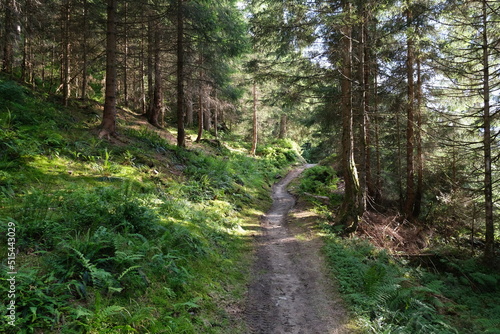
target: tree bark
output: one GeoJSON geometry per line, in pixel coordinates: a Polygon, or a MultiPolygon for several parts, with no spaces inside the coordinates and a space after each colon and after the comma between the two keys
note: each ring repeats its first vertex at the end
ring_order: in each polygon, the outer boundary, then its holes
{"type": "Polygon", "coordinates": [[[484,258],[487,263],[494,259],[494,227],[493,204],[492,177],[491,142],[492,142],[491,133],[490,98],[490,86],[489,82],[490,78],[489,57],[489,46],[488,25],[487,0],[482,0],[482,17],[483,29],[482,33],[483,43],[482,47],[483,51],[483,121],[484,134],[483,136],[484,156],[484,187],[485,209],[485,243],[484,258]]]}
{"type": "Polygon", "coordinates": [[[147,106],[146,113],[148,119],[154,108],[154,48],[154,30],[155,20],[150,12],[150,14],[148,17],[147,34],[147,45],[148,43],[147,52],[148,56],[147,57],[147,106]]]}
{"type": "Polygon", "coordinates": [[[422,101],[423,97],[422,86],[421,63],[421,58],[417,56],[416,60],[417,64],[417,81],[416,104],[416,130],[415,137],[417,154],[415,159],[417,176],[417,181],[415,193],[415,199],[413,211],[413,217],[418,218],[420,214],[421,210],[423,194],[423,173],[424,165],[423,158],[422,135],[423,117],[422,112],[422,108],[423,104],[422,101]]]}
{"type": "Polygon", "coordinates": [[[256,153],[257,144],[258,140],[258,132],[257,111],[257,104],[256,87],[256,83],[254,80],[252,89],[253,103],[253,121],[252,142],[252,146],[250,152],[250,154],[254,156],[256,153]]]}
{"type": "Polygon", "coordinates": [[[62,75],[61,77],[62,81],[63,103],[66,107],[68,105],[68,101],[70,94],[70,54],[71,50],[70,37],[70,5],[69,0],[64,0],[61,8],[62,12],[62,30],[61,34],[62,38],[62,64],[61,62],[62,75]]]}
{"type": "Polygon", "coordinates": [[[278,138],[281,139],[285,139],[287,135],[287,115],[284,113],[282,113],[280,119],[280,128],[278,138]]]}
{"type": "Polygon", "coordinates": [[[177,139],[177,143],[178,147],[185,147],[185,139],[184,116],[184,98],[185,94],[184,89],[184,29],[183,4],[183,0],[177,0],[177,126],[178,130],[177,139]]]}
{"type": "Polygon", "coordinates": [[[163,104],[162,80],[161,67],[161,60],[160,37],[161,39],[160,30],[160,26],[159,22],[155,22],[154,27],[154,49],[154,82],[153,95],[152,106],[148,114],[148,122],[156,127],[160,127],[161,120],[159,119],[162,114],[163,104]]]}
{"type": "Polygon", "coordinates": [[[365,211],[366,209],[368,194],[368,177],[370,165],[369,160],[368,133],[367,125],[368,121],[368,109],[369,105],[368,98],[368,74],[366,50],[366,36],[365,32],[366,28],[366,22],[367,16],[366,11],[363,7],[362,12],[361,23],[359,35],[358,56],[360,62],[358,72],[358,76],[360,89],[359,110],[360,108],[359,123],[360,146],[359,163],[359,173],[360,191],[362,210],[365,211]]]}
{"type": "Polygon", "coordinates": [[[88,22],[88,0],[83,0],[83,30],[82,53],[83,62],[82,67],[82,77],[81,98],[82,100],[86,100],[88,81],[88,45],[87,47],[88,41],[88,35],[89,31],[88,22]]]}
{"type": "Polygon", "coordinates": [[[370,39],[369,30],[370,15],[368,9],[364,8],[364,17],[365,23],[362,30],[364,45],[364,93],[365,91],[364,98],[363,110],[365,129],[365,140],[366,142],[365,159],[366,187],[367,197],[375,197],[376,190],[373,182],[372,169],[372,156],[371,152],[372,144],[371,121],[370,116],[371,110],[370,105],[372,102],[371,85],[372,87],[372,64],[370,39]]]}
{"type": "Polygon", "coordinates": [[[351,233],[355,231],[361,216],[363,214],[361,201],[359,180],[354,157],[353,115],[352,90],[352,30],[350,22],[351,20],[351,4],[348,0],[343,0],[342,5],[344,16],[344,23],[341,29],[342,34],[341,43],[342,57],[341,74],[341,100],[342,122],[343,126],[342,133],[342,152],[343,174],[345,185],[345,192],[344,199],[337,218],[337,222],[343,226],[345,233],[351,233]]]}
{"type": "Polygon", "coordinates": [[[16,30],[14,22],[15,0],[6,0],[5,7],[3,45],[3,54],[2,71],[9,73],[13,72],[12,71],[14,35],[15,37],[16,30]]]}
{"type": "Polygon", "coordinates": [[[116,37],[116,20],[117,0],[108,0],[107,5],[107,27],[106,50],[106,71],[105,94],[105,101],[103,115],[99,137],[107,136],[108,138],[116,135],[116,37]]]}
{"type": "MultiPolygon", "coordinates": [[[[196,142],[200,142],[202,138],[203,134],[204,126],[204,114],[203,93],[203,82],[202,77],[203,73],[201,69],[200,68],[199,75],[200,80],[199,85],[199,97],[198,95],[199,101],[198,122],[198,130],[197,137],[195,141],[196,142]]],[[[202,62],[202,58],[200,55],[200,65],[202,62]]]]}
{"type": "Polygon", "coordinates": [[[129,51],[128,40],[128,21],[127,23],[128,17],[128,3],[124,1],[124,48],[123,53],[124,51],[123,58],[123,104],[127,107],[129,102],[128,81],[128,55],[129,51]]]}
{"type": "MultiPolygon", "coordinates": [[[[406,140],[406,198],[404,208],[403,208],[406,219],[412,219],[415,201],[415,185],[414,174],[415,170],[414,163],[414,113],[415,88],[414,83],[414,41],[413,36],[409,35],[407,37],[407,60],[406,64],[407,76],[407,103],[406,107],[407,115],[406,140]]],[[[410,23],[412,19],[412,12],[408,9],[406,14],[408,23],[410,23]]]]}
{"type": "Polygon", "coordinates": [[[217,98],[217,92],[216,89],[214,94],[215,96],[214,116],[214,136],[217,140],[218,138],[218,122],[219,104],[217,98]]]}

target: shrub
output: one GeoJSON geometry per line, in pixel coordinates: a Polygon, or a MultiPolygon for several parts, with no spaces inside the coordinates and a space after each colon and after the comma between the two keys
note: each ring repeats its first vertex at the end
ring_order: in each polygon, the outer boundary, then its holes
{"type": "Polygon", "coordinates": [[[343,240],[332,236],[327,239],[325,249],[329,263],[338,281],[340,290],[344,295],[353,312],[357,315],[357,321],[369,333],[458,333],[458,330],[447,324],[443,316],[438,313],[435,305],[439,304],[437,297],[440,291],[420,285],[414,278],[416,274],[408,268],[398,266],[384,251],[378,251],[365,241],[357,239],[343,240]]]}
{"type": "Polygon", "coordinates": [[[296,162],[303,161],[302,157],[300,156],[298,148],[296,144],[289,140],[282,139],[280,140],[276,140],[267,145],[258,147],[256,153],[259,156],[261,156],[270,161],[271,164],[278,168],[281,168],[292,163],[296,162]]]}
{"type": "Polygon", "coordinates": [[[304,171],[301,178],[299,188],[300,192],[306,192],[318,195],[327,196],[331,195],[333,191],[337,188],[338,179],[335,175],[335,172],[331,166],[324,166],[318,165],[304,171]]]}

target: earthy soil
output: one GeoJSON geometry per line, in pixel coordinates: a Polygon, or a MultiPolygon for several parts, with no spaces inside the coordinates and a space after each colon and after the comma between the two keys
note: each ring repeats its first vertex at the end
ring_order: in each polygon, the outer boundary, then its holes
{"type": "Polygon", "coordinates": [[[245,313],[248,326],[252,333],[272,334],[287,333],[305,334],[309,333],[334,334],[348,333],[344,326],[346,315],[340,300],[337,296],[326,271],[324,261],[320,251],[322,243],[314,229],[316,218],[301,201],[297,204],[295,198],[285,190],[289,183],[310,165],[306,165],[295,169],[273,187],[273,206],[262,218],[261,225],[262,232],[257,238],[256,260],[253,269],[254,278],[249,288],[249,295],[245,313]]]}

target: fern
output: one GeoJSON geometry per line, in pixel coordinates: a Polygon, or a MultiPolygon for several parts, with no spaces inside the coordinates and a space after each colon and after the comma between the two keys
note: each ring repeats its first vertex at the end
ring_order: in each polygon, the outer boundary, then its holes
{"type": "Polygon", "coordinates": [[[94,286],[100,287],[105,289],[111,292],[122,292],[122,287],[116,287],[117,283],[115,279],[113,278],[112,274],[105,270],[97,267],[93,264],[80,251],[74,248],[70,247],[70,249],[74,251],[82,261],[82,265],[87,269],[91,276],[94,286]]]}
{"type": "Polygon", "coordinates": [[[128,273],[133,270],[140,268],[142,267],[138,265],[137,266],[133,266],[128,268],[119,275],[117,279],[120,280],[128,273]]]}

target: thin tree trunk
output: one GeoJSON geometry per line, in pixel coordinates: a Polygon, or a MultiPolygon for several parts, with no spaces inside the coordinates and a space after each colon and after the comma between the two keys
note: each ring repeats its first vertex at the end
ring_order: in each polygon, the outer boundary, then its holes
{"type": "Polygon", "coordinates": [[[342,134],[342,156],[345,191],[344,199],[337,219],[339,224],[343,225],[345,233],[351,233],[355,231],[361,216],[363,213],[360,198],[360,187],[356,165],[354,159],[353,115],[352,90],[352,30],[350,22],[351,8],[352,4],[349,1],[345,0],[341,4],[346,17],[342,30],[341,47],[343,56],[341,70],[341,95],[342,121],[343,125],[342,134]]]}
{"type": "Polygon", "coordinates": [[[281,139],[285,139],[287,135],[287,115],[284,113],[282,113],[280,119],[280,128],[278,138],[281,139]]]}
{"type": "Polygon", "coordinates": [[[359,59],[360,63],[358,72],[359,78],[360,91],[361,95],[359,101],[359,105],[360,113],[359,117],[360,149],[359,173],[360,191],[362,211],[366,211],[367,199],[368,195],[367,170],[369,167],[369,163],[367,159],[369,150],[367,140],[367,122],[368,114],[367,70],[367,65],[366,63],[367,59],[365,54],[366,50],[365,30],[366,22],[366,11],[363,10],[360,29],[358,51],[359,49],[359,59]]]}
{"type": "Polygon", "coordinates": [[[374,95],[374,112],[373,110],[375,125],[375,145],[376,165],[375,196],[375,202],[379,202],[381,198],[382,194],[382,174],[381,161],[380,138],[379,115],[378,116],[379,111],[378,104],[379,104],[378,93],[378,81],[377,79],[378,71],[375,64],[374,73],[374,89],[373,87],[374,95]]]}
{"type": "Polygon", "coordinates": [[[147,95],[147,109],[146,111],[147,116],[148,120],[150,117],[149,115],[153,112],[154,106],[154,29],[155,21],[151,14],[150,14],[148,18],[147,35],[148,51],[147,62],[147,80],[148,84],[147,95]]]}
{"type": "Polygon", "coordinates": [[[81,99],[85,101],[87,93],[88,77],[87,79],[88,73],[87,63],[88,61],[87,47],[88,37],[88,4],[87,0],[83,0],[83,32],[82,53],[83,61],[82,76],[81,99]]]}
{"type": "Polygon", "coordinates": [[[215,97],[214,116],[214,136],[217,140],[218,138],[218,120],[219,106],[219,102],[217,99],[217,91],[215,90],[215,97]]]}
{"type": "Polygon", "coordinates": [[[64,105],[67,105],[70,94],[70,48],[71,50],[70,41],[70,5],[69,0],[64,0],[62,7],[62,58],[62,80],[63,102],[64,105]]]}
{"type": "Polygon", "coordinates": [[[396,122],[397,144],[397,174],[398,176],[397,181],[399,197],[399,207],[401,211],[403,208],[404,193],[403,188],[403,169],[402,162],[403,158],[402,147],[401,123],[400,116],[401,110],[399,104],[395,106],[396,116],[396,122]]]}
{"type": "Polygon", "coordinates": [[[417,73],[416,114],[416,130],[415,137],[417,153],[416,157],[416,161],[417,181],[415,193],[415,200],[413,212],[413,217],[418,218],[420,214],[421,210],[422,201],[423,193],[423,167],[424,169],[423,160],[422,133],[423,120],[422,113],[422,102],[423,94],[422,89],[421,60],[419,56],[416,59],[417,65],[417,73]]]}
{"type": "Polygon", "coordinates": [[[252,142],[252,146],[250,152],[250,154],[254,156],[256,153],[257,144],[258,140],[258,132],[257,111],[257,104],[256,87],[256,83],[254,80],[252,89],[253,103],[253,121],[252,142]]]}
{"type": "Polygon", "coordinates": [[[116,135],[116,71],[116,62],[117,64],[116,55],[116,20],[117,0],[108,0],[107,5],[107,27],[106,50],[106,71],[105,94],[105,101],[103,115],[99,137],[107,136],[108,137],[116,135]]]}
{"type": "Polygon", "coordinates": [[[193,102],[190,97],[189,97],[186,102],[186,124],[188,127],[192,127],[194,123],[194,113],[193,102]]]}
{"type": "Polygon", "coordinates": [[[162,101],[163,97],[162,86],[161,63],[161,59],[160,54],[161,51],[160,46],[160,25],[157,21],[154,26],[154,83],[153,96],[152,107],[148,115],[148,119],[149,123],[157,127],[160,127],[160,122],[159,118],[162,113],[163,104],[162,101]]]}
{"type": "Polygon", "coordinates": [[[12,73],[14,35],[15,35],[14,13],[15,7],[15,0],[6,0],[5,6],[4,21],[3,52],[3,56],[2,71],[9,73],[12,73]]]}
{"type": "Polygon", "coordinates": [[[491,261],[495,257],[494,248],[494,227],[493,204],[492,177],[491,144],[492,139],[491,136],[490,101],[490,88],[489,81],[490,77],[489,60],[489,46],[488,25],[487,0],[482,0],[483,40],[483,100],[483,105],[484,111],[483,115],[484,131],[483,139],[484,153],[484,185],[485,207],[485,243],[484,258],[487,263],[491,261]]]}
{"type": "Polygon", "coordinates": [[[364,10],[365,23],[363,26],[364,54],[364,93],[364,112],[365,136],[366,140],[365,161],[366,187],[367,195],[374,198],[375,192],[372,175],[371,152],[372,143],[371,136],[370,104],[371,102],[371,73],[372,75],[371,67],[372,63],[370,51],[370,43],[368,26],[369,18],[368,10],[364,10]]]}
{"type": "MultiPolygon", "coordinates": [[[[404,214],[407,219],[412,219],[415,201],[415,185],[414,174],[415,170],[414,163],[414,104],[415,97],[414,76],[414,40],[412,36],[407,36],[407,85],[407,103],[406,107],[407,115],[406,140],[406,198],[404,208],[404,214]]],[[[411,23],[412,15],[409,9],[407,12],[407,21],[411,23]]]]}
{"type": "MultiPolygon", "coordinates": [[[[195,142],[200,142],[202,138],[203,134],[204,126],[204,114],[203,93],[203,85],[202,76],[203,72],[200,68],[199,75],[200,80],[199,85],[199,95],[198,97],[199,101],[198,122],[198,133],[195,142]]],[[[202,59],[201,55],[200,58],[200,64],[202,60],[202,59]]]]}
{"type": "Polygon", "coordinates": [[[184,89],[184,29],[183,4],[183,0],[177,0],[177,126],[178,130],[177,139],[177,145],[180,147],[185,147],[185,139],[184,116],[184,98],[185,94],[184,89]]]}
{"type": "Polygon", "coordinates": [[[145,69],[145,61],[144,63],[145,55],[145,48],[144,44],[145,44],[144,40],[146,39],[145,34],[146,29],[144,23],[141,23],[142,33],[141,32],[140,51],[140,61],[139,59],[140,67],[140,98],[141,114],[144,115],[147,113],[146,94],[145,69]]]}
{"type": "Polygon", "coordinates": [[[128,47],[128,21],[127,23],[128,16],[128,4],[126,1],[124,4],[124,54],[123,63],[124,61],[123,68],[123,105],[128,106],[129,99],[128,86],[128,47]]]}

